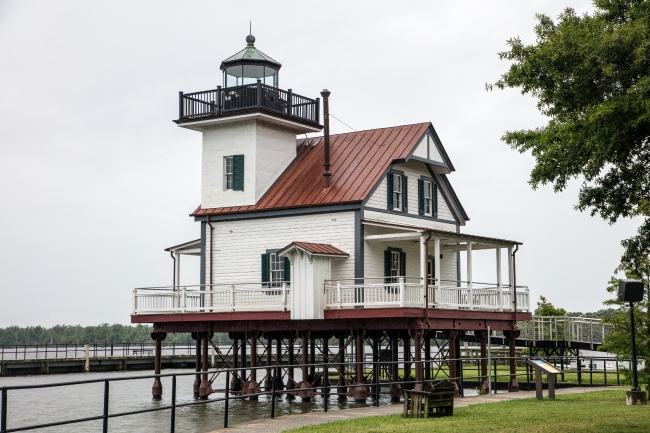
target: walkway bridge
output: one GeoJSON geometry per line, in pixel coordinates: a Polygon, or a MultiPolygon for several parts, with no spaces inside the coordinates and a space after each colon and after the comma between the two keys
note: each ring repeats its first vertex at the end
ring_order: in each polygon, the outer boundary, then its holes
{"type": "MultiPolygon", "coordinates": [[[[520,335],[516,342],[516,346],[529,348],[532,355],[557,356],[571,355],[576,356],[580,350],[602,351],[599,347],[611,325],[606,325],[599,319],[579,317],[556,316],[533,316],[532,320],[518,322],[520,335]]],[[[497,332],[491,339],[491,344],[508,345],[508,339],[503,336],[501,332],[497,332]]],[[[478,338],[471,333],[467,333],[462,341],[479,342],[478,338]]]]}

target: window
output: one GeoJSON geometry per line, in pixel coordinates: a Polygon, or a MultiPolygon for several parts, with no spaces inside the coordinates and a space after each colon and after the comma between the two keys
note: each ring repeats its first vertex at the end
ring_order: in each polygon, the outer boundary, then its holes
{"type": "Polygon", "coordinates": [[[418,211],[419,215],[437,218],[438,211],[437,207],[437,184],[433,179],[427,178],[422,178],[418,180],[418,211]]]}
{"type": "MultiPolygon", "coordinates": [[[[398,277],[402,275],[400,263],[400,251],[391,251],[391,258],[390,277],[398,277]]],[[[398,282],[398,278],[391,278],[392,282],[398,282]]]]}
{"type": "Polygon", "coordinates": [[[424,181],[424,215],[431,216],[433,212],[432,201],[433,189],[432,182],[428,181],[424,181]]]}
{"type": "Polygon", "coordinates": [[[389,172],[387,176],[387,206],[389,210],[396,210],[404,212],[408,212],[407,203],[407,177],[401,172],[389,172]]]}
{"type": "Polygon", "coordinates": [[[281,286],[284,279],[284,267],[285,263],[284,258],[279,257],[275,252],[269,254],[269,261],[270,277],[271,287],[277,287],[281,286]]]}
{"type": "Polygon", "coordinates": [[[234,169],[234,165],[233,156],[229,156],[224,158],[224,162],[225,166],[224,170],[225,182],[225,190],[233,190],[234,169]]]}
{"type": "MultiPolygon", "coordinates": [[[[264,287],[281,287],[283,282],[290,282],[290,263],[288,258],[278,256],[277,250],[267,250],[267,253],[261,255],[261,279],[264,287]]],[[[278,294],[275,292],[267,292],[267,294],[278,294]]]]}
{"type": "Polygon", "coordinates": [[[384,253],[385,262],[384,264],[385,270],[384,268],[385,283],[399,283],[399,277],[405,277],[406,260],[406,256],[402,249],[389,247],[384,253]]]}
{"type": "Polygon", "coordinates": [[[402,210],[402,175],[393,175],[393,198],[394,208],[398,210],[402,210]]]}
{"type": "Polygon", "coordinates": [[[244,191],[244,155],[224,156],[224,190],[244,191]]]}

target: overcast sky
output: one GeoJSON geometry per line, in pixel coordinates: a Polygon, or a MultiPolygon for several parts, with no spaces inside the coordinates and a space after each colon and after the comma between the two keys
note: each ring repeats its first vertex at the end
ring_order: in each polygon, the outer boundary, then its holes
{"type": "MultiPolygon", "coordinates": [[[[500,139],[504,131],[544,125],[532,99],[514,91],[485,92],[485,82],[494,82],[509,65],[497,57],[509,37],[521,36],[526,43],[534,43],[535,12],[555,17],[568,5],[583,13],[591,10],[590,0],[381,2],[377,1],[274,2],[159,1],[119,2],[0,0],[0,326],[74,324],[129,323],[132,288],[171,284],[173,262],[163,248],[200,237],[200,225],[187,215],[200,203],[200,133],[177,128],[178,91],[208,90],[221,83],[220,61],[244,48],[250,19],[258,48],[282,63],[280,87],[314,98],[323,87],[331,90],[331,112],[357,130],[432,121],[457,171],[449,177],[471,220],[462,232],[518,240],[524,243],[517,256],[518,283],[529,286],[535,299],[541,295],[570,311],[595,311],[607,296],[605,288],[622,252],[619,242],[635,232],[638,221],[624,220],[613,226],[575,210],[579,180],[557,195],[548,186],[533,192],[527,183],[533,160],[510,149],[500,139]]],[[[477,253],[475,281],[495,281],[493,253],[477,253]]],[[[184,261],[182,284],[199,283],[198,259],[184,261]]],[[[333,120],[333,132],[349,132],[347,127],[333,120]]]]}

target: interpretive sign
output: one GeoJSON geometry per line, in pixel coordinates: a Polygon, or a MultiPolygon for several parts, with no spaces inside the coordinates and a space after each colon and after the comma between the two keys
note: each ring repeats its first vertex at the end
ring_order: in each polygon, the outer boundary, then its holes
{"type": "Polygon", "coordinates": [[[526,363],[535,369],[536,385],[536,397],[539,401],[543,399],[542,384],[542,373],[547,374],[548,383],[549,399],[554,399],[555,395],[555,391],[556,375],[563,372],[542,359],[528,359],[526,363]]]}

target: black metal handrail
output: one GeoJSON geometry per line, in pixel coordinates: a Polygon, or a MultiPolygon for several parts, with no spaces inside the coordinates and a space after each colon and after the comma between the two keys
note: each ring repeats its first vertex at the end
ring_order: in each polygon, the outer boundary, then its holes
{"type": "MultiPolygon", "coordinates": [[[[26,344],[8,345],[2,344],[0,347],[0,361],[43,359],[76,358],[84,358],[85,344],[26,344]]],[[[155,344],[149,343],[131,343],[127,342],[119,343],[110,343],[106,342],[89,344],[89,356],[93,358],[119,356],[123,357],[130,356],[152,356],[155,349],[155,344]]],[[[196,345],[192,343],[173,343],[162,343],[163,352],[169,355],[191,355],[196,345]]]]}
{"type": "Polygon", "coordinates": [[[319,120],[319,98],[311,99],[293,93],[291,89],[284,90],[263,84],[258,79],[258,83],[246,85],[224,88],[218,85],[217,89],[191,93],[179,92],[179,120],[196,119],[226,114],[244,110],[257,109],[263,109],[278,113],[301,120],[305,120],[317,124],[319,120]]]}
{"type": "MultiPolygon", "coordinates": [[[[109,419],[164,410],[170,410],[170,432],[175,432],[176,408],[224,401],[224,428],[228,427],[229,401],[265,395],[271,398],[271,418],[275,418],[275,402],[278,394],[294,394],[298,391],[313,391],[323,397],[323,411],[328,412],[328,396],[337,394],[331,390],[340,386],[330,381],[330,369],[351,364],[347,363],[326,362],[315,364],[292,364],[292,368],[312,367],[320,369],[320,384],[316,381],[317,386],[284,391],[275,389],[280,368],[276,365],[271,366],[272,376],[270,389],[258,393],[233,395],[230,391],[230,373],[237,375],[241,367],[225,369],[216,369],[197,372],[158,374],[105,379],[97,379],[44,384],[10,386],[0,387],[0,433],[16,432],[91,421],[102,420],[103,433],[108,432],[109,419]],[[13,428],[7,428],[8,402],[8,391],[81,385],[104,382],[103,413],[99,415],[13,428]],[[133,380],[172,377],[171,405],[109,414],[110,383],[133,380]],[[223,393],[223,397],[176,404],[176,379],[180,376],[214,374],[225,373],[225,389],[214,391],[223,393]]],[[[475,376],[463,376],[463,362],[480,364],[480,361],[490,358],[469,358],[445,359],[446,363],[459,362],[459,376],[455,377],[448,376],[443,379],[459,381],[459,396],[464,397],[462,381],[472,378],[490,380],[492,390],[496,393],[496,384],[499,377],[526,377],[527,389],[530,390],[532,373],[530,366],[525,361],[531,357],[517,357],[513,359],[526,364],[526,373],[498,373],[497,364],[513,361],[512,357],[492,357],[487,376],[479,374],[475,376]]],[[[424,384],[433,384],[442,380],[438,378],[424,378],[420,380],[380,381],[380,372],[383,366],[388,365],[398,368],[403,361],[384,361],[362,362],[365,371],[371,366],[372,382],[356,383],[345,383],[346,388],[366,387],[370,389],[368,397],[374,397],[374,406],[379,406],[379,399],[381,388],[395,384],[405,385],[424,384]]],[[[581,385],[581,359],[585,361],[589,360],[590,380],[589,386],[593,386],[592,376],[594,360],[617,360],[611,357],[543,357],[549,361],[575,359],[578,367],[578,381],[581,385]]],[[[246,367],[247,370],[268,370],[269,366],[246,367]]],[[[411,366],[432,361],[425,360],[409,360],[411,366]]],[[[616,362],[616,384],[620,385],[619,370],[616,362]]],[[[607,386],[606,366],[603,361],[603,371],[605,375],[605,386],[607,386]]]]}

